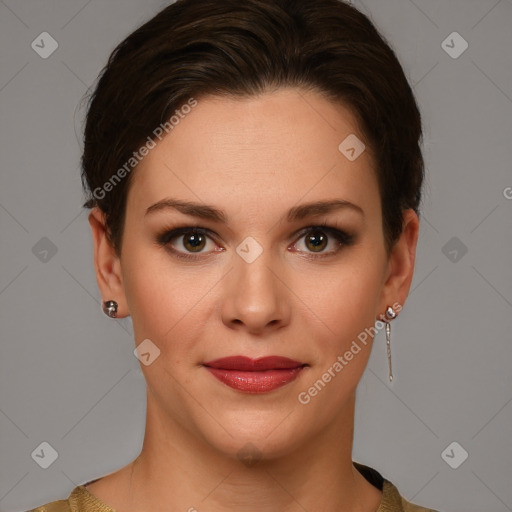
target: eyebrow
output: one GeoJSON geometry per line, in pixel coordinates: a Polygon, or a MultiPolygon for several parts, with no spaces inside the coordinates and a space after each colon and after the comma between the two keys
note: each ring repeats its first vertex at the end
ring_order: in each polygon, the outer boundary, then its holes
{"type": "MultiPolygon", "coordinates": [[[[225,212],[213,206],[188,201],[184,201],[172,198],[165,198],[147,208],[145,215],[158,211],[169,209],[174,209],[184,214],[200,218],[227,224],[227,216],[225,212]]],[[[332,199],[334,200],[319,201],[302,204],[291,208],[287,213],[287,221],[290,223],[310,217],[318,216],[342,209],[349,209],[357,212],[365,218],[364,210],[359,206],[343,199],[332,199]]]]}

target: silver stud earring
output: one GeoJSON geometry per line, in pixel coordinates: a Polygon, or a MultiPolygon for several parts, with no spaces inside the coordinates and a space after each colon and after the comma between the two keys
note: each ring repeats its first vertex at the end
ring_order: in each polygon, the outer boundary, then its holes
{"type": "Polygon", "coordinates": [[[103,306],[103,311],[105,314],[111,318],[115,318],[117,313],[118,306],[117,302],[112,300],[107,300],[109,301],[104,301],[103,306]]]}
{"type": "Polygon", "coordinates": [[[393,379],[392,370],[391,356],[390,339],[390,335],[391,329],[389,320],[394,319],[397,315],[393,308],[390,305],[385,312],[386,322],[386,336],[387,350],[389,370],[389,379],[390,383],[393,379]]]}

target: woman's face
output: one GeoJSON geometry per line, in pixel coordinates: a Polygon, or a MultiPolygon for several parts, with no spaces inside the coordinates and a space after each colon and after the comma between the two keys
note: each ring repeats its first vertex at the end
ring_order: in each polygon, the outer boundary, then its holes
{"type": "Polygon", "coordinates": [[[103,298],[118,300],[120,316],[132,315],[136,346],[149,338],[150,359],[161,352],[149,365],[141,364],[148,388],[148,405],[159,419],[155,429],[183,429],[217,450],[235,456],[248,441],[270,457],[285,453],[325,430],[339,428],[349,413],[351,401],[370,354],[372,337],[367,333],[389,304],[403,304],[410,284],[416,233],[401,245],[402,253],[388,261],[385,254],[380,197],[373,162],[367,149],[355,158],[362,147],[354,137],[365,140],[351,112],[315,93],[289,88],[247,99],[204,97],[142,161],[134,172],[128,199],[119,272],[119,287],[104,291],[103,298]],[[241,355],[254,359],[280,355],[305,365],[300,371],[273,373],[296,378],[271,390],[247,384],[247,374],[228,373],[237,389],[219,380],[204,364],[216,359],[241,355]],[[165,206],[164,200],[197,204],[197,212],[219,211],[224,219],[194,216],[192,211],[165,206]],[[336,201],[348,202],[343,206],[329,209],[304,205],[336,201]],[[166,235],[170,230],[187,227],[188,233],[166,235]],[[308,392],[327,371],[323,384],[308,392]],[[201,228],[201,233],[190,233],[191,228],[201,228]],[[346,233],[338,240],[336,230],[346,233]],[[315,231],[307,228],[326,224],[315,231]]]}

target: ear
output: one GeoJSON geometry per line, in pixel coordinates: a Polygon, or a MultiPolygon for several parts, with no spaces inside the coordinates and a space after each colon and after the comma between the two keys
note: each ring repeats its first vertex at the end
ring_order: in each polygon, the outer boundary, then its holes
{"type": "Polygon", "coordinates": [[[89,222],[92,232],[94,251],[94,263],[97,282],[102,296],[102,302],[108,300],[115,300],[118,304],[117,317],[124,317],[129,315],[125,296],[125,292],[122,277],[120,259],[107,236],[107,232],[104,213],[97,207],[93,207],[88,217],[89,222]]]}
{"type": "Polygon", "coordinates": [[[419,220],[415,211],[411,209],[403,210],[403,229],[400,237],[393,248],[389,259],[382,292],[378,314],[378,319],[384,320],[383,316],[388,306],[392,306],[397,314],[402,309],[408,295],[413,278],[416,250],[419,231],[419,220]]]}

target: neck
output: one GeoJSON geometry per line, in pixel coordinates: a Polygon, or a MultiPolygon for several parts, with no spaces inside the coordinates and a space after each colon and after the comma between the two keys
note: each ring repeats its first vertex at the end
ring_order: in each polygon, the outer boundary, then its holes
{"type": "Polygon", "coordinates": [[[253,458],[229,456],[210,445],[198,435],[165,417],[148,397],[146,432],[143,447],[139,457],[129,466],[123,486],[123,506],[115,508],[121,512],[142,512],[158,510],[164,503],[167,510],[206,511],[222,512],[236,510],[242,512],[261,510],[288,512],[319,510],[326,512],[374,512],[378,508],[382,493],[366,481],[352,464],[352,452],[354,409],[354,396],[329,427],[281,452],[269,441],[263,446],[246,445],[245,452],[253,458]]]}

